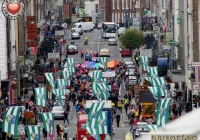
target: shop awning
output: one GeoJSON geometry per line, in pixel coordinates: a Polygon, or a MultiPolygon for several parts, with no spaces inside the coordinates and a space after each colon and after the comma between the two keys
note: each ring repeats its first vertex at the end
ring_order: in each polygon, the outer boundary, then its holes
{"type": "Polygon", "coordinates": [[[168,70],[167,75],[171,80],[173,82],[185,82],[185,75],[180,72],[182,71],[178,70],[168,70]]]}

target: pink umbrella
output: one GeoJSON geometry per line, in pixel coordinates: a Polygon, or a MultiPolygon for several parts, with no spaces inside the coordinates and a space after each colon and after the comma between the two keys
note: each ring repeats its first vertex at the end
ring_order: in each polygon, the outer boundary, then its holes
{"type": "Polygon", "coordinates": [[[77,69],[80,65],[81,64],[76,64],[75,66],[77,69]]]}
{"type": "Polygon", "coordinates": [[[84,68],[87,67],[87,66],[89,62],[85,62],[80,65],[84,68]]]}

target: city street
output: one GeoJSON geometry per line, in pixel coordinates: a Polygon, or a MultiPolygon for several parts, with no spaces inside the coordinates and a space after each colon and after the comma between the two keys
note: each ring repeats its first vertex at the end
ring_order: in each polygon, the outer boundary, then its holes
{"type": "MultiPolygon", "coordinates": [[[[68,57],[75,57],[76,61],[76,63],[79,62],[84,62],[84,59],[81,59],[81,53],[80,55],[81,50],[85,50],[83,51],[85,52],[90,49],[92,49],[93,52],[100,52],[97,50],[100,50],[102,48],[108,48],[110,51],[110,55],[111,55],[108,59],[108,61],[114,60],[121,61],[121,57],[119,51],[119,47],[117,46],[109,46],[108,44],[108,40],[105,41],[105,40],[100,38],[101,34],[100,30],[95,29],[94,31],[85,33],[82,35],[80,40],[74,40],[75,42],[75,44],[78,48],[79,54],[73,55],[68,55],[68,57]],[[89,41],[88,45],[84,45],[84,36],[88,36],[89,40],[89,41]]],[[[130,125],[129,127],[128,123],[124,123],[123,120],[127,119],[125,114],[121,113],[121,117],[120,126],[118,129],[116,126],[116,120],[113,121],[115,134],[113,137],[113,140],[122,140],[125,138],[125,134],[130,130],[130,125]]],[[[77,118],[75,114],[75,109],[71,104],[70,119],[69,117],[70,123],[70,125],[67,124],[68,127],[70,132],[69,134],[69,138],[71,138],[75,137],[76,134],[77,118]]],[[[124,84],[122,84],[122,92],[121,99],[126,91],[124,84]]],[[[63,120],[55,120],[55,126],[58,124],[62,124],[63,126],[63,120]]],[[[119,46],[119,41],[118,44],[119,46]]],[[[124,109],[123,112],[125,111],[124,109]]]]}

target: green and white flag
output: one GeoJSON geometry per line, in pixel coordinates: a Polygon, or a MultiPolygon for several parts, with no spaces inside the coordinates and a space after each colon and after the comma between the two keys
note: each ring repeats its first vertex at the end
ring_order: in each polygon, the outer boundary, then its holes
{"type": "Polygon", "coordinates": [[[149,64],[149,57],[147,56],[140,56],[140,60],[142,65],[142,70],[147,71],[149,64]]]}
{"type": "Polygon", "coordinates": [[[51,87],[51,89],[54,89],[55,87],[55,81],[54,80],[53,73],[44,73],[44,75],[46,79],[51,87]]]}
{"type": "Polygon", "coordinates": [[[3,119],[2,126],[2,131],[7,133],[10,134],[14,135],[18,135],[18,124],[19,118],[22,108],[23,107],[9,107],[3,119]]]}
{"type": "Polygon", "coordinates": [[[108,85],[104,83],[94,83],[93,82],[92,87],[93,92],[99,101],[102,101],[102,99],[107,100],[108,100],[109,96],[110,96],[109,93],[108,89],[108,85]]]}
{"type": "Polygon", "coordinates": [[[100,112],[98,120],[98,124],[99,134],[108,134],[108,128],[107,130],[108,126],[108,112],[106,111],[102,111],[104,112],[100,112]]]}
{"type": "Polygon", "coordinates": [[[94,70],[96,71],[92,71],[92,77],[91,77],[93,82],[96,83],[101,83],[103,80],[103,75],[101,70],[94,70]]]}
{"type": "Polygon", "coordinates": [[[69,80],[70,82],[70,78],[72,74],[72,72],[64,71],[62,71],[62,78],[65,79],[69,80]]]}
{"type": "Polygon", "coordinates": [[[40,140],[40,126],[36,125],[34,126],[26,126],[26,128],[27,132],[28,140],[40,140]]]}
{"type": "Polygon", "coordinates": [[[166,78],[164,77],[160,77],[152,79],[152,85],[155,86],[162,88],[164,90],[166,90],[167,89],[166,84],[166,78]]]}
{"type": "Polygon", "coordinates": [[[154,78],[158,78],[158,67],[148,67],[147,70],[149,77],[154,78]]]}
{"type": "Polygon", "coordinates": [[[99,57],[99,62],[104,66],[102,67],[107,68],[107,66],[108,58],[106,57],[99,57]]]}
{"type": "Polygon", "coordinates": [[[44,129],[48,132],[52,134],[53,133],[54,123],[54,113],[41,113],[41,116],[44,127],[44,129]]]}
{"type": "Polygon", "coordinates": [[[46,95],[47,97],[46,92],[46,88],[34,88],[35,94],[36,105],[45,107],[46,105],[46,95]]]}
{"type": "Polygon", "coordinates": [[[153,96],[156,100],[159,100],[160,96],[159,90],[158,87],[148,87],[148,89],[153,96]]]}
{"type": "Polygon", "coordinates": [[[67,79],[56,79],[56,85],[57,89],[66,89],[66,86],[71,84],[69,82],[67,79]]]}
{"type": "Polygon", "coordinates": [[[65,96],[65,95],[70,93],[69,89],[52,89],[53,94],[54,94],[61,104],[62,104],[62,100],[61,96],[65,96]]]}
{"type": "Polygon", "coordinates": [[[158,130],[158,129],[157,125],[147,125],[146,128],[148,130],[151,132],[153,131],[153,132],[157,130],[158,130]]]}
{"type": "Polygon", "coordinates": [[[66,58],[68,70],[69,72],[73,72],[74,74],[75,70],[75,58],[66,58]]]}
{"type": "Polygon", "coordinates": [[[162,127],[166,125],[168,123],[169,119],[169,110],[172,100],[171,98],[164,98],[166,99],[162,99],[158,101],[156,116],[156,123],[158,127],[162,127]]]}
{"type": "Polygon", "coordinates": [[[152,78],[150,77],[145,77],[145,81],[146,80],[152,84],[152,78]]]}
{"type": "Polygon", "coordinates": [[[92,104],[88,114],[88,121],[86,123],[86,129],[90,134],[91,135],[96,139],[94,140],[100,140],[100,136],[98,126],[98,120],[101,110],[102,112],[102,108],[103,108],[105,103],[100,103],[100,102],[98,103],[94,103],[92,104]]]}

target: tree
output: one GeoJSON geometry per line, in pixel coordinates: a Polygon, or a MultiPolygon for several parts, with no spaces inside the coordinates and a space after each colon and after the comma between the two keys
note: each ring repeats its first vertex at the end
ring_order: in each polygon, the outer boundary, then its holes
{"type": "Polygon", "coordinates": [[[131,51],[135,49],[140,47],[144,43],[143,34],[135,29],[131,29],[133,30],[126,30],[124,34],[120,35],[120,38],[119,39],[123,47],[124,46],[126,48],[130,49],[131,51]]]}

